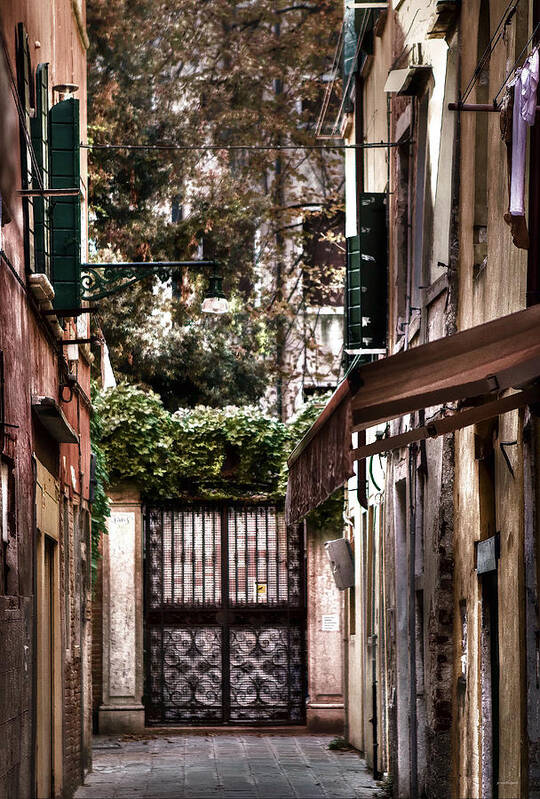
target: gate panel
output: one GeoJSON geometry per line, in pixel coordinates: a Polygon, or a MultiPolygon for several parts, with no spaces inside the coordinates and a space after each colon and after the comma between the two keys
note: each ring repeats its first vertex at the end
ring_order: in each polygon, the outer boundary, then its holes
{"type": "Polygon", "coordinates": [[[152,723],[185,723],[199,721],[203,719],[217,723],[222,722],[222,633],[220,627],[168,627],[153,627],[151,631],[151,674],[150,697],[151,714],[148,721],[152,723]]]}
{"type": "Polygon", "coordinates": [[[299,721],[303,719],[301,630],[298,626],[278,627],[262,626],[258,628],[234,626],[230,630],[230,685],[231,689],[230,710],[230,720],[238,722],[280,722],[299,721]]]}
{"type": "Polygon", "coordinates": [[[298,531],[287,531],[282,514],[273,506],[193,504],[150,508],[146,516],[145,617],[146,666],[146,719],[148,724],[262,723],[299,722],[304,719],[305,673],[305,614],[302,577],[303,559],[302,544],[298,531]]]}

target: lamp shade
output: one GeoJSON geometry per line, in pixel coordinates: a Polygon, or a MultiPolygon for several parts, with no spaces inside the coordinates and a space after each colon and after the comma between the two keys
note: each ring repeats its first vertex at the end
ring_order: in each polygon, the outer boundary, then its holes
{"type": "Polygon", "coordinates": [[[222,284],[223,278],[215,274],[209,278],[209,285],[202,304],[201,310],[206,313],[220,314],[225,313],[229,310],[229,303],[223,291],[222,284]]]}

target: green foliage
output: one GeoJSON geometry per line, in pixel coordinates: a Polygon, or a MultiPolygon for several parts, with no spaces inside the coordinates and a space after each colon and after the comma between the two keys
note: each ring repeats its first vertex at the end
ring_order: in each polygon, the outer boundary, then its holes
{"type": "MultiPolygon", "coordinates": [[[[216,258],[223,267],[225,292],[232,300],[232,310],[223,320],[202,321],[199,306],[206,279],[194,271],[181,277],[180,300],[167,302],[171,325],[158,324],[166,303],[154,279],[102,302],[95,322],[105,334],[115,372],[123,378],[147,385],[159,393],[167,408],[199,404],[218,407],[256,403],[264,393],[265,380],[273,370],[285,371],[279,359],[277,340],[301,312],[303,294],[283,282],[300,263],[282,265],[285,253],[301,252],[304,233],[299,217],[308,217],[306,206],[332,208],[341,202],[342,156],[314,150],[278,153],[274,150],[200,150],[201,145],[313,144],[315,122],[343,11],[333,0],[310,0],[297,5],[284,0],[179,0],[175,4],[161,0],[87,0],[87,22],[90,40],[88,80],[89,139],[96,143],[157,144],[170,141],[197,149],[174,150],[89,149],[90,240],[97,261],[189,260],[197,257],[198,243],[204,241],[204,258],[216,258]],[[172,222],[172,204],[183,209],[172,222]]],[[[312,294],[322,282],[327,295],[342,284],[342,275],[332,280],[325,269],[311,281],[312,294]]]]}
{"type": "Polygon", "coordinates": [[[105,456],[111,482],[131,481],[137,484],[145,495],[161,499],[175,497],[223,498],[264,496],[278,499],[284,496],[286,485],[286,459],[320,412],[321,398],[309,402],[289,425],[253,406],[230,406],[220,409],[199,406],[191,409],[181,409],[171,414],[156,393],[128,384],[121,384],[115,388],[100,392],[95,398],[94,403],[101,427],[97,434],[99,446],[105,456]]]}
{"type": "Polygon", "coordinates": [[[108,300],[110,311],[105,311],[105,302],[100,304],[101,323],[114,361],[115,372],[131,381],[149,386],[160,395],[166,408],[174,412],[180,405],[191,406],[201,404],[217,407],[233,404],[243,405],[256,402],[265,389],[264,345],[257,345],[259,325],[246,314],[239,312],[228,318],[207,316],[199,319],[192,316],[188,306],[165,300],[161,304],[153,296],[153,308],[147,303],[148,295],[144,288],[135,287],[108,300]]]}
{"type": "Polygon", "coordinates": [[[94,498],[92,506],[91,541],[91,560],[92,584],[94,584],[97,576],[97,566],[99,558],[99,546],[102,535],[106,533],[106,521],[110,514],[110,504],[106,492],[107,487],[110,481],[108,471],[105,463],[106,457],[104,451],[99,443],[102,432],[102,420],[100,414],[94,407],[90,423],[90,428],[92,444],[92,450],[96,457],[96,464],[94,498]]]}
{"type": "Polygon", "coordinates": [[[342,737],[336,737],[329,742],[328,747],[329,750],[336,751],[350,750],[351,747],[346,740],[342,737]]]}
{"type": "Polygon", "coordinates": [[[104,422],[100,439],[106,458],[112,482],[131,481],[139,485],[145,494],[158,498],[185,496],[211,497],[273,494],[277,488],[287,433],[285,425],[251,406],[239,407],[231,406],[218,410],[202,406],[179,410],[172,414],[166,410],[158,394],[127,384],[123,384],[101,393],[95,401],[104,422]]]}

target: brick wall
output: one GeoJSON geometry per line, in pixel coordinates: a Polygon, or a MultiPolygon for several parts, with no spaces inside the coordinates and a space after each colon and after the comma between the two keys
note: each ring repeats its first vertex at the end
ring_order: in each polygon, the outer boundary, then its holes
{"type": "Polygon", "coordinates": [[[0,750],[0,796],[6,799],[20,799],[31,794],[31,709],[32,685],[31,681],[32,667],[31,659],[32,647],[31,633],[32,601],[30,597],[0,597],[0,639],[2,643],[2,656],[0,660],[0,739],[2,743],[0,750]]]}

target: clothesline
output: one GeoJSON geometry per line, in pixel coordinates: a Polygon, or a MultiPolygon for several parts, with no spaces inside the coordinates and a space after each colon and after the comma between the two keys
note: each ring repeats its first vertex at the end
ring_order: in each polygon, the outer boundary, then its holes
{"type": "Polygon", "coordinates": [[[479,77],[484,67],[504,33],[506,27],[516,12],[520,0],[510,0],[491,38],[474,71],[472,76],[467,85],[463,93],[462,102],[465,102],[479,77]]]}
{"type": "Polygon", "coordinates": [[[522,49],[508,73],[503,83],[493,100],[494,105],[497,105],[499,96],[500,96],[514,73],[518,64],[532,42],[536,34],[540,28],[540,23],[537,23],[531,35],[526,43],[522,49]]]}

